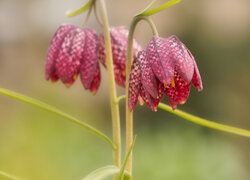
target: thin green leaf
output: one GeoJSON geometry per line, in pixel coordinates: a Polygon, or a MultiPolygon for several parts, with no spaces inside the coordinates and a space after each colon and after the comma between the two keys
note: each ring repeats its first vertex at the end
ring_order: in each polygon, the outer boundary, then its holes
{"type": "MultiPolygon", "coordinates": [[[[1,176],[11,180],[25,180],[22,178],[20,178],[5,172],[1,171],[0,172],[0,177],[1,177],[1,176]]],[[[1,178],[0,178],[0,179],[1,179],[1,178]]]]}
{"type": "Polygon", "coordinates": [[[200,125],[203,126],[221,131],[227,132],[233,134],[239,135],[241,136],[250,137],[250,131],[234,127],[217,123],[195,116],[177,109],[175,110],[171,110],[173,109],[169,106],[165,104],[161,103],[159,103],[158,107],[169,112],[181,117],[187,120],[200,125]]]}
{"type": "Polygon", "coordinates": [[[123,180],[125,169],[126,166],[130,155],[134,147],[135,142],[136,140],[136,136],[135,136],[132,144],[130,148],[129,147],[129,151],[128,151],[124,161],[121,167],[119,176],[119,180],[123,180]]]}
{"type": "Polygon", "coordinates": [[[113,165],[109,165],[104,167],[103,167],[95,170],[89,174],[84,178],[81,180],[101,180],[112,175],[118,174],[120,171],[121,170],[117,167],[113,165]]]}
{"type": "Polygon", "coordinates": [[[17,100],[21,101],[39,108],[47,111],[58,115],[84,128],[97,135],[103,139],[107,142],[112,146],[112,148],[116,149],[116,146],[105,134],[91,126],[66,113],[52,106],[38,100],[32,98],[6,89],[0,88],[0,94],[5,95],[17,100]]]}
{"type": "Polygon", "coordinates": [[[78,15],[86,11],[87,10],[88,10],[92,3],[92,0],[89,0],[84,6],[74,11],[67,11],[66,14],[67,17],[73,17],[78,15]]]}
{"type": "Polygon", "coordinates": [[[180,2],[182,0],[172,0],[158,7],[151,10],[147,11],[143,13],[141,14],[145,16],[150,16],[163,10],[167,9],[167,8],[172,6],[180,2]]]}
{"type": "Polygon", "coordinates": [[[146,12],[155,4],[157,0],[152,0],[150,4],[143,10],[139,13],[134,16],[136,16],[140,15],[146,12]]]}
{"type": "MultiPolygon", "coordinates": [[[[105,166],[97,169],[93,171],[83,178],[82,180],[101,180],[113,175],[115,175],[119,173],[120,173],[120,169],[117,167],[113,165],[107,165],[109,166],[105,166]]],[[[124,177],[129,178],[127,177],[131,177],[126,170],[124,173],[124,177]]]]}

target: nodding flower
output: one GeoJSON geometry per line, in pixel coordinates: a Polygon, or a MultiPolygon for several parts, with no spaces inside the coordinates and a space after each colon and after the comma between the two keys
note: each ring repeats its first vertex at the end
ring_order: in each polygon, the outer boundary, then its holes
{"type": "MultiPolygon", "coordinates": [[[[113,27],[109,29],[110,31],[111,42],[112,50],[113,62],[115,78],[117,84],[122,87],[125,87],[126,77],[126,62],[127,50],[128,34],[129,32],[127,28],[123,26],[119,27],[113,27]]],[[[99,40],[100,38],[99,45],[99,58],[103,65],[106,67],[106,60],[104,38],[103,34],[101,34],[99,40]]],[[[134,38],[133,49],[133,54],[135,58],[137,54],[141,49],[141,47],[135,39],[134,38]]]]}
{"type": "Polygon", "coordinates": [[[191,82],[200,92],[203,89],[201,77],[196,63],[194,57],[184,44],[175,36],[172,36],[168,38],[153,37],[146,48],[138,53],[137,58],[133,62],[131,69],[129,81],[129,109],[132,110],[136,104],[138,100],[138,98],[143,100],[149,108],[150,107],[155,112],[159,103],[162,99],[165,93],[168,96],[170,105],[171,105],[172,109],[176,109],[178,104],[184,104],[188,98],[191,82]]]}
{"type": "Polygon", "coordinates": [[[98,89],[100,82],[100,69],[98,59],[98,35],[94,30],[90,29],[83,29],[70,24],[62,24],[57,30],[52,38],[48,51],[45,74],[47,80],[51,79],[51,81],[55,82],[59,79],[68,86],[72,85],[78,76],[79,74],[83,85],[86,89],[89,89],[92,93],[96,93],[98,89]]]}

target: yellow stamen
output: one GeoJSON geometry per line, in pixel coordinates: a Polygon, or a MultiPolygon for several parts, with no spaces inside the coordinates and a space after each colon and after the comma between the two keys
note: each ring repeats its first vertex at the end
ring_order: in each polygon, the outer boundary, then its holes
{"type": "Polygon", "coordinates": [[[176,87],[175,86],[174,76],[171,81],[171,83],[172,87],[176,87]]]}
{"type": "Polygon", "coordinates": [[[122,71],[122,74],[125,78],[126,72],[125,71],[122,71]]]}
{"type": "Polygon", "coordinates": [[[144,105],[144,102],[142,98],[141,97],[140,95],[138,98],[139,105],[142,106],[144,105]]]}
{"type": "Polygon", "coordinates": [[[181,104],[185,104],[186,101],[184,100],[179,103],[181,104]]]}
{"type": "Polygon", "coordinates": [[[78,76],[78,74],[75,74],[73,77],[73,78],[75,81],[78,76]]]}

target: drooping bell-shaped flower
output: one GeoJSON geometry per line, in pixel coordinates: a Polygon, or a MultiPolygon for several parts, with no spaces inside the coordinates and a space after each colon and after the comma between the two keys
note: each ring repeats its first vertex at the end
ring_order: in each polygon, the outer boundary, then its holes
{"type": "Polygon", "coordinates": [[[82,83],[86,89],[90,89],[92,93],[96,92],[99,86],[100,82],[100,70],[98,60],[98,37],[95,31],[91,29],[85,29],[79,28],[73,25],[67,24],[63,24],[58,28],[51,41],[48,52],[46,64],[46,79],[49,80],[56,81],[59,79],[68,86],[72,84],[80,73],[82,83]]]}
{"type": "MultiPolygon", "coordinates": [[[[114,27],[110,28],[110,32],[112,49],[113,62],[115,78],[117,84],[123,87],[125,87],[126,76],[125,71],[126,73],[126,57],[127,53],[128,31],[129,30],[122,26],[120,27],[114,27]]],[[[105,49],[104,38],[103,34],[101,34],[99,40],[99,58],[103,65],[106,67],[106,60],[105,49]]],[[[136,40],[134,40],[133,45],[133,52],[134,58],[140,49],[141,51],[141,47],[136,40]]]]}
{"type": "Polygon", "coordinates": [[[202,83],[198,68],[194,58],[190,52],[182,42],[175,36],[168,37],[170,38],[165,38],[153,37],[146,49],[138,53],[137,61],[134,61],[131,70],[129,84],[129,107],[131,111],[134,107],[140,95],[144,101],[152,110],[156,110],[157,106],[165,93],[169,98],[169,102],[173,109],[177,108],[177,104],[183,104],[188,97],[191,83],[200,91],[203,89],[202,83]],[[137,84],[141,84],[141,87],[135,86],[134,81],[137,84]],[[139,71],[134,70],[139,68],[139,71]],[[135,81],[135,77],[137,77],[136,81],[135,81]]]}

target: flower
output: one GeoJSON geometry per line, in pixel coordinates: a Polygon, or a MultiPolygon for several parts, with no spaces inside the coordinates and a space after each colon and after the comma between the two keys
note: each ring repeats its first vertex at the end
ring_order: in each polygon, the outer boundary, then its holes
{"type": "Polygon", "coordinates": [[[178,104],[184,104],[188,97],[191,83],[200,91],[203,89],[201,77],[196,63],[194,58],[190,51],[186,47],[176,36],[172,36],[168,38],[153,37],[146,49],[139,52],[137,58],[133,63],[131,69],[129,81],[129,109],[132,110],[136,104],[138,98],[142,98],[148,107],[155,111],[159,103],[162,99],[165,93],[169,98],[169,102],[172,108],[176,109],[178,104]]]}
{"type": "MultiPolygon", "coordinates": [[[[109,29],[111,38],[112,52],[113,59],[114,71],[116,83],[120,86],[125,87],[126,76],[125,71],[126,73],[126,59],[127,51],[128,31],[125,27],[121,26],[122,27],[113,27],[109,29]]],[[[103,65],[106,67],[106,60],[105,49],[104,38],[103,34],[101,34],[99,40],[99,58],[103,65]]],[[[133,47],[133,52],[134,58],[140,49],[141,51],[141,47],[135,39],[134,38],[133,47]]]]}
{"type": "Polygon", "coordinates": [[[62,82],[68,86],[72,85],[76,79],[79,74],[83,85],[86,89],[89,89],[92,93],[96,93],[100,83],[100,69],[98,61],[98,38],[97,34],[94,30],[90,29],[82,29],[70,24],[63,24],[58,28],[53,37],[49,46],[46,64],[46,70],[45,74],[48,81],[50,79],[54,82],[60,78],[62,82]]]}

